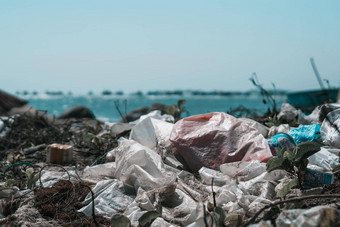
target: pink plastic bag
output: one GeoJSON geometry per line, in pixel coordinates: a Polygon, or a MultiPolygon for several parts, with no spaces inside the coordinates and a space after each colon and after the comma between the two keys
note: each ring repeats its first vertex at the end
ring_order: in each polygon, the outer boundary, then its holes
{"type": "Polygon", "coordinates": [[[178,153],[182,156],[189,166],[191,170],[196,172],[203,166],[214,169],[224,163],[239,161],[248,161],[255,160],[266,161],[272,157],[269,147],[265,138],[254,128],[232,116],[224,113],[211,113],[193,116],[181,120],[176,123],[172,131],[170,138],[172,145],[178,153]]]}

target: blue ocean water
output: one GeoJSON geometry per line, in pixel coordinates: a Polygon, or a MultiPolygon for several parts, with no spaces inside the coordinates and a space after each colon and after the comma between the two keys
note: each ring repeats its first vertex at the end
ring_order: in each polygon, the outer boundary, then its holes
{"type": "MultiPolygon", "coordinates": [[[[123,113],[128,112],[140,107],[149,106],[156,102],[162,103],[168,105],[177,104],[178,99],[186,99],[185,107],[188,112],[181,115],[182,117],[211,112],[226,112],[241,105],[247,108],[255,110],[259,113],[265,113],[269,106],[262,102],[263,97],[255,94],[251,95],[215,96],[178,95],[162,96],[142,95],[144,96],[128,95],[117,96],[113,95],[109,96],[93,95],[44,95],[23,96],[25,97],[21,97],[28,101],[30,105],[38,109],[47,111],[48,114],[58,116],[64,111],[73,106],[82,105],[90,108],[98,119],[105,121],[116,122],[120,120],[120,116],[114,103],[119,104],[120,110],[123,113]]],[[[286,96],[281,95],[279,96],[275,96],[277,107],[280,108],[282,103],[286,101],[286,96]]]]}

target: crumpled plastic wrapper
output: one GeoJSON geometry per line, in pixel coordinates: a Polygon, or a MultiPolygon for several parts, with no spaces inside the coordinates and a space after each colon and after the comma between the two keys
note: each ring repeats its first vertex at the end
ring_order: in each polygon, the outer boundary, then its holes
{"type": "Polygon", "coordinates": [[[307,226],[311,227],[326,226],[340,226],[340,211],[337,209],[324,206],[317,206],[307,210],[299,209],[283,210],[280,214],[276,221],[276,225],[282,227],[288,227],[292,226],[301,227],[307,226]]]}
{"type": "Polygon", "coordinates": [[[327,114],[327,116],[323,122],[321,128],[321,137],[324,144],[327,145],[332,146],[336,148],[340,148],[340,109],[337,109],[327,114]]]}

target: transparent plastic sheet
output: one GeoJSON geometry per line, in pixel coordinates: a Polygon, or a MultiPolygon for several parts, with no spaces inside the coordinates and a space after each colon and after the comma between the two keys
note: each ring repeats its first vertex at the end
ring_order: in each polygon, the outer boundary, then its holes
{"type": "Polygon", "coordinates": [[[213,182],[215,186],[222,186],[231,181],[231,179],[229,176],[222,173],[218,171],[214,170],[204,167],[203,167],[199,170],[199,174],[201,178],[202,183],[208,185],[212,183],[212,179],[214,179],[215,180],[213,182]]]}
{"type": "Polygon", "coordinates": [[[340,160],[339,156],[332,153],[327,150],[326,148],[322,147],[320,148],[322,149],[308,158],[309,162],[309,164],[313,164],[316,165],[321,168],[321,171],[332,171],[337,167],[340,165],[339,160],[340,160]]]}
{"type": "Polygon", "coordinates": [[[120,134],[128,131],[131,130],[134,125],[133,124],[125,123],[119,123],[121,122],[115,123],[105,122],[103,126],[102,134],[104,132],[109,132],[113,138],[120,134]]]}
{"type": "MultiPolygon", "coordinates": [[[[132,203],[134,199],[124,194],[123,185],[122,183],[115,179],[107,180],[99,181],[96,185],[92,190],[94,193],[95,197],[94,201],[95,205],[95,213],[100,214],[108,218],[111,218],[112,214],[117,213],[123,212],[128,206],[128,205],[132,203]]],[[[83,207],[78,211],[83,213],[88,216],[92,216],[92,196],[90,192],[85,198],[84,203],[89,203],[84,207],[83,207]]]]}
{"type": "Polygon", "coordinates": [[[175,226],[165,221],[163,218],[159,217],[155,219],[150,226],[151,227],[175,227],[175,226]]]}
{"type": "Polygon", "coordinates": [[[319,106],[315,108],[311,114],[307,115],[306,115],[300,110],[298,110],[298,124],[303,125],[317,124],[321,121],[319,121],[320,115],[320,106],[319,106]]]}
{"type": "Polygon", "coordinates": [[[159,205],[162,204],[162,218],[167,221],[185,226],[193,222],[197,219],[203,216],[203,212],[199,209],[199,204],[195,201],[185,192],[175,187],[163,187],[162,189],[158,189],[151,191],[147,192],[140,188],[139,187],[135,201],[142,210],[147,210],[147,211],[159,209],[159,205]]]}
{"type": "Polygon", "coordinates": [[[144,211],[139,207],[137,202],[133,201],[132,203],[128,205],[127,209],[124,211],[123,215],[127,216],[131,222],[131,226],[138,226],[139,224],[138,220],[141,216],[147,212],[145,209],[144,211]]]}
{"type": "Polygon", "coordinates": [[[335,110],[339,109],[340,108],[340,104],[339,102],[337,103],[332,103],[321,105],[320,108],[319,121],[322,122],[323,122],[327,115],[335,110]]]}
{"type": "Polygon", "coordinates": [[[150,117],[154,119],[156,119],[167,122],[174,122],[174,117],[170,115],[166,114],[164,114],[162,115],[160,110],[155,110],[145,115],[143,115],[138,119],[132,122],[128,122],[131,124],[137,124],[147,118],[150,117]]]}
{"type": "Polygon", "coordinates": [[[167,182],[172,181],[176,176],[171,172],[166,172],[161,158],[159,154],[149,148],[138,143],[132,140],[128,140],[123,138],[119,140],[119,144],[116,150],[116,166],[115,177],[123,182],[127,190],[132,190],[131,193],[137,190],[139,186],[146,190],[150,190],[159,187],[163,186],[167,182]]]}
{"type": "Polygon", "coordinates": [[[279,120],[284,121],[288,123],[296,121],[296,119],[298,115],[298,110],[294,107],[288,103],[282,103],[280,111],[277,117],[279,120]]]}
{"type": "Polygon", "coordinates": [[[219,168],[222,173],[228,175],[231,179],[236,179],[236,177],[240,178],[242,178],[238,180],[247,181],[256,177],[260,175],[265,172],[266,172],[266,164],[258,161],[245,162],[241,161],[240,162],[226,163],[221,165],[219,168]]]}
{"type": "Polygon", "coordinates": [[[258,130],[263,136],[263,137],[267,138],[269,132],[269,128],[252,119],[246,118],[237,118],[240,120],[252,127],[258,130]]]}
{"type": "Polygon", "coordinates": [[[156,150],[158,145],[161,145],[165,147],[169,147],[170,146],[170,142],[169,140],[171,132],[173,128],[174,124],[162,121],[162,120],[155,119],[151,117],[148,117],[141,121],[133,127],[130,135],[130,139],[134,140],[139,143],[151,149],[156,150]]]}
{"type": "Polygon", "coordinates": [[[173,220],[173,222],[181,225],[182,226],[186,226],[201,217],[203,217],[203,210],[201,205],[195,201],[188,195],[184,192],[182,190],[176,189],[174,197],[174,200],[171,206],[163,206],[162,209],[162,217],[166,220],[170,221],[173,220]]]}
{"type": "Polygon", "coordinates": [[[286,172],[282,170],[276,170],[269,173],[266,170],[266,164],[258,161],[254,161],[250,162],[244,162],[226,163],[220,166],[220,172],[202,167],[199,172],[203,182],[206,186],[206,191],[209,192],[209,201],[213,201],[211,187],[211,180],[216,177],[217,183],[213,188],[216,194],[216,201],[218,206],[222,206],[225,211],[229,213],[234,212],[239,212],[245,214],[246,212],[255,212],[262,206],[263,206],[276,196],[275,188],[279,181],[286,176],[286,172]],[[249,206],[252,210],[249,211],[249,206]],[[223,185],[222,182],[226,182],[223,185]]]}
{"type": "Polygon", "coordinates": [[[59,171],[52,171],[44,170],[42,171],[41,172],[41,180],[43,187],[52,187],[53,185],[54,184],[61,180],[69,180],[73,181],[78,180],[77,176],[74,171],[68,171],[68,172],[70,175],[70,179],[69,177],[69,176],[67,173],[61,170],[59,171]]]}
{"type": "Polygon", "coordinates": [[[101,180],[113,178],[116,166],[116,163],[112,162],[107,163],[93,166],[87,166],[84,170],[75,172],[75,167],[74,167],[66,172],[62,169],[57,169],[60,171],[55,171],[45,170],[41,171],[41,178],[40,178],[43,185],[43,187],[52,187],[54,183],[56,183],[61,180],[65,180],[78,181],[80,180],[79,177],[84,181],[90,182],[92,183],[96,183],[101,180]]]}
{"type": "Polygon", "coordinates": [[[6,126],[4,122],[4,121],[8,121],[8,122],[10,125],[14,123],[15,119],[15,118],[19,116],[20,115],[16,114],[10,117],[4,116],[0,116],[0,138],[5,136],[10,130],[10,128],[6,127],[6,126]]]}
{"type": "Polygon", "coordinates": [[[340,109],[337,109],[327,114],[327,116],[323,122],[321,128],[321,137],[324,144],[330,146],[337,148],[340,148],[340,109]]]}
{"type": "Polygon", "coordinates": [[[279,133],[288,133],[291,129],[291,127],[287,124],[282,124],[278,126],[273,126],[269,129],[268,138],[270,138],[274,136],[279,133]]]}
{"type": "Polygon", "coordinates": [[[276,221],[276,225],[282,227],[289,227],[291,226],[302,227],[309,226],[307,227],[330,226],[340,226],[340,211],[337,209],[324,206],[317,206],[307,210],[300,209],[284,210],[280,214],[276,221]]]}
{"type": "Polygon", "coordinates": [[[263,220],[258,223],[249,225],[247,226],[249,227],[274,227],[271,222],[271,221],[268,220],[266,221],[263,220]]]}
{"type": "Polygon", "coordinates": [[[272,157],[268,144],[264,137],[254,128],[244,123],[233,116],[223,113],[214,112],[190,117],[181,120],[176,123],[171,133],[170,140],[175,149],[184,159],[192,171],[196,172],[203,166],[214,169],[224,163],[239,161],[246,161],[257,160],[266,161],[272,157]]]}

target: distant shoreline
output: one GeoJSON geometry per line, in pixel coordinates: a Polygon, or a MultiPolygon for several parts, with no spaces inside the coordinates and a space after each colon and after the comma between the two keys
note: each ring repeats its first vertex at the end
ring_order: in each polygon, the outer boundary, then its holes
{"type": "MultiPolygon", "coordinates": [[[[233,91],[211,90],[156,90],[144,92],[141,91],[126,93],[122,91],[118,91],[104,90],[98,94],[90,91],[86,94],[74,94],[70,90],[69,92],[57,91],[48,91],[40,93],[36,91],[30,91],[24,90],[26,91],[17,91],[15,94],[22,97],[29,96],[37,96],[43,94],[47,96],[63,96],[82,95],[86,95],[93,96],[91,95],[108,96],[127,96],[125,95],[132,96],[222,96],[220,97],[244,96],[261,95],[260,91],[256,90],[252,90],[241,92],[243,91],[233,91]]],[[[283,96],[287,95],[288,91],[284,90],[266,90],[272,95],[276,95],[283,96]]]]}

